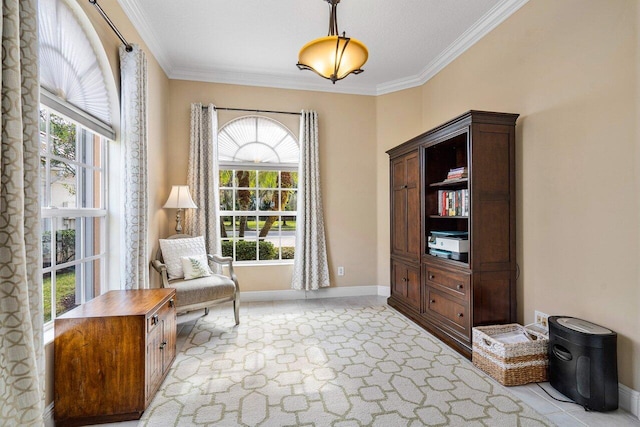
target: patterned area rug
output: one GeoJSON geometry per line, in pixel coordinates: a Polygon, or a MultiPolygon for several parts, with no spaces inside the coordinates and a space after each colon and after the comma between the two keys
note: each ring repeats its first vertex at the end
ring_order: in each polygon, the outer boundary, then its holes
{"type": "Polygon", "coordinates": [[[198,320],[157,395],[141,419],[140,425],[151,426],[382,426],[548,426],[553,425],[475,367],[467,360],[390,308],[382,307],[323,310],[312,310],[301,313],[242,316],[240,327],[234,327],[231,315],[218,316],[211,314],[198,320]]]}

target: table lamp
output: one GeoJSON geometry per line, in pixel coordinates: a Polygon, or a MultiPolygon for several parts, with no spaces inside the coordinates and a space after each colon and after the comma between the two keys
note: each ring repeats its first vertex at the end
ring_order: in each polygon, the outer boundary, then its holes
{"type": "Polygon", "coordinates": [[[176,227],[175,229],[177,233],[182,233],[181,214],[183,209],[192,208],[197,209],[197,206],[192,199],[187,185],[173,185],[169,196],[163,208],[173,208],[177,209],[176,218],[176,227]]]}

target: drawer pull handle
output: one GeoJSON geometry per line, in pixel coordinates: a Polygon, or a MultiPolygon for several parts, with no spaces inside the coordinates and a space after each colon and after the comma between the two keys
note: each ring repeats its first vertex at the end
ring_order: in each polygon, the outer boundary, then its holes
{"type": "Polygon", "coordinates": [[[462,290],[463,289],[463,285],[462,284],[458,284],[457,287],[458,290],[462,290]]]}
{"type": "Polygon", "coordinates": [[[458,317],[460,318],[463,317],[463,313],[458,313],[457,316],[458,317]]]}
{"type": "Polygon", "coordinates": [[[167,342],[168,341],[163,341],[160,346],[160,350],[164,350],[165,346],[166,348],[167,342]]]}

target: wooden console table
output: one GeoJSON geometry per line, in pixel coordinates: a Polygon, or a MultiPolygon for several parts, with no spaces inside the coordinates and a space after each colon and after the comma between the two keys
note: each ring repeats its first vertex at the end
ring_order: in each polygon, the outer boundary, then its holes
{"type": "Polygon", "coordinates": [[[175,290],[166,288],[107,292],[55,319],[54,364],[54,416],[58,427],[139,419],[159,388],[176,356],[176,329],[175,290]]]}

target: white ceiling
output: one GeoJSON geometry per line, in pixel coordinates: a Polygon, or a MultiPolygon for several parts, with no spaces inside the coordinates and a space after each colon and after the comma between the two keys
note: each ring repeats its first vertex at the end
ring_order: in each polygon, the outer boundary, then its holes
{"type": "Polygon", "coordinates": [[[328,34],[329,6],[325,0],[119,0],[120,4],[166,73],[169,78],[224,83],[358,94],[378,95],[421,85],[529,0],[343,0],[337,7],[339,31],[362,42],[369,48],[369,58],[362,74],[349,76],[334,85],[310,71],[299,71],[296,66],[298,51],[306,42],[328,34]]]}

